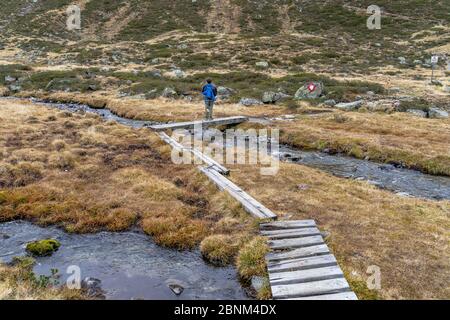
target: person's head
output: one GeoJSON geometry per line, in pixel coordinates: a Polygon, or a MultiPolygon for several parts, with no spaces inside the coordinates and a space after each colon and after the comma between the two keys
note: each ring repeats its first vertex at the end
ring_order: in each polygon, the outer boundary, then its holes
{"type": "Polygon", "coordinates": [[[209,84],[213,83],[212,82],[212,79],[208,78],[207,80],[206,78],[206,82],[209,84]]]}

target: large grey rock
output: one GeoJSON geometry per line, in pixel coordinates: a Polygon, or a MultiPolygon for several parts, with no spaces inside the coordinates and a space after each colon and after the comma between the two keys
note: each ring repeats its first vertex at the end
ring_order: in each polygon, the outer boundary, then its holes
{"type": "Polygon", "coordinates": [[[14,92],[18,92],[22,90],[22,87],[20,85],[12,84],[10,85],[8,86],[10,87],[8,87],[10,91],[14,92]]]}
{"type": "Polygon", "coordinates": [[[175,279],[168,279],[166,282],[166,283],[169,288],[174,294],[178,296],[182,294],[184,290],[187,285],[183,282],[179,280],[175,279]]]}
{"type": "Polygon", "coordinates": [[[218,98],[224,100],[224,99],[228,99],[231,95],[233,95],[235,91],[233,89],[226,87],[222,86],[218,86],[217,88],[217,92],[218,98]]]}
{"type": "Polygon", "coordinates": [[[337,104],[335,100],[334,99],[331,99],[324,101],[324,104],[328,106],[333,107],[337,104]]]}
{"type": "Polygon", "coordinates": [[[399,59],[398,57],[399,63],[403,65],[407,63],[406,60],[407,59],[403,57],[399,57],[399,59]]]}
{"type": "Polygon", "coordinates": [[[17,78],[7,75],[4,79],[6,83],[11,83],[17,81],[17,78]]]}
{"type": "Polygon", "coordinates": [[[239,103],[240,104],[244,106],[262,105],[263,104],[260,100],[252,98],[242,98],[239,103]]]}
{"type": "Polygon", "coordinates": [[[255,63],[256,67],[260,68],[264,68],[265,69],[269,68],[269,63],[266,61],[260,61],[255,63]]]}
{"type": "Polygon", "coordinates": [[[89,297],[100,297],[104,296],[104,292],[101,287],[101,280],[95,278],[90,277],[84,278],[81,283],[81,287],[89,297]]]}
{"type": "Polygon", "coordinates": [[[173,75],[174,73],[175,77],[180,78],[184,78],[186,76],[184,71],[183,71],[179,69],[175,69],[173,72],[173,75]]]}
{"type": "Polygon", "coordinates": [[[449,116],[448,112],[444,110],[435,107],[431,107],[433,108],[430,108],[428,113],[429,117],[429,118],[442,119],[448,118],[449,116]]]}
{"type": "Polygon", "coordinates": [[[335,105],[335,107],[344,110],[354,110],[358,109],[362,106],[363,102],[362,100],[358,100],[358,101],[347,103],[339,103],[335,105]]]}
{"type": "Polygon", "coordinates": [[[322,94],[324,89],[323,84],[320,82],[310,82],[305,84],[300,88],[298,89],[294,96],[294,99],[298,100],[305,99],[315,99],[319,98],[322,94]]]}
{"type": "Polygon", "coordinates": [[[172,88],[166,87],[163,91],[161,95],[162,97],[169,98],[175,98],[177,96],[177,92],[172,88]]]}
{"type": "Polygon", "coordinates": [[[292,97],[288,95],[280,92],[275,92],[267,91],[269,92],[264,92],[262,99],[262,102],[266,104],[275,103],[284,99],[292,97]]]}
{"type": "Polygon", "coordinates": [[[427,113],[421,110],[417,109],[409,109],[408,108],[407,113],[409,113],[418,117],[425,118],[427,117],[427,113]]]}

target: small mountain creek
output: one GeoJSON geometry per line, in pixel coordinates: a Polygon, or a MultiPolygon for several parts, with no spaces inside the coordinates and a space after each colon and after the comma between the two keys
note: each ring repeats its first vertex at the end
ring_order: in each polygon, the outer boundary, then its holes
{"type": "MultiPolygon", "coordinates": [[[[38,275],[50,276],[57,269],[58,282],[63,285],[71,274],[68,270],[74,266],[79,267],[82,279],[88,279],[90,283],[94,283],[101,296],[107,299],[214,299],[222,300],[248,299],[247,291],[240,284],[234,267],[219,268],[210,265],[203,260],[199,250],[181,251],[164,248],[155,244],[152,239],[139,230],[118,233],[104,232],[93,234],[69,234],[56,227],[41,227],[25,221],[14,221],[0,224],[0,262],[8,263],[16,256],[26,255],[25,248],[27,243],[36,240],[50,238],[57,239],[61,244],[60,249],[50,256],[38,258],[33,271],[38,275]]],[[[386,189],[406,197],[418,197],[439,200],[445,199],[450,200],[450,177],[428,175],[417,171],[350,157],[319,152],[299,150],[283,145],[272,155],[284,161],[316,168],[342,178],[364,180],[380,188],[386,189]]],[[[35,104],[72,112],[91,112],[99,115],[106,120],[113,121],[135,128],[149,127],[156,122],[127,119],[117,116],[107,109],[95,109],[85,105],[61,103],[52,103],[31,99],[35,104]]]]}

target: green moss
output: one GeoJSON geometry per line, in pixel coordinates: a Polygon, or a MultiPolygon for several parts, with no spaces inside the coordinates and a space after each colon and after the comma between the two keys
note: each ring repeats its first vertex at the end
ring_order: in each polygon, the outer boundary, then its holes
{"type": "Polygon", "coordinates": [[[36,256],[45,256],[50,255],[54,252],[57,251],[61,244],[56,240],[54,239],[44,239],[38,241],[32,242],[27,244],[26,249],[28,252],[36,256]]]}
{"type": "Polygon", "coordinates": [[[24,269],[30,269],[34,266],[36,262],[34,258],[26,256],[15,256],[17,257],[13,257],[12,264],[12,265],[17,266],[24,269]]]}

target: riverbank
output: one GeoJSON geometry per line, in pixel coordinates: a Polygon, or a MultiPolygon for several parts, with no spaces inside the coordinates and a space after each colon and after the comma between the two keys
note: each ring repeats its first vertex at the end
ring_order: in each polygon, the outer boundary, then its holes
{"type": "Polygon", "coordinates": [[[69,233],[93,233],[101,231],[122,232],[134,227],[140,228],[160,246],[181,250],[197,248],[201,242],[212,236],[226,234],[229,238],[228,243],[218,243],[215,248],[231,246],[236,249],[229,251],[228,264],[233,264],[239,254],[240,244],[251,240],[257,233],[257,224],[240,206],[224,193],[220,192],[202,176],[193,165],[176,165],[171,162],[171,149],[161,141],[157,135],[147,129],[133,129],[112,121],[105,121],[98,115],[87,112],[72,112],[50,108],[25,101],[5,100],[0,109],[1,122],[0,127],[1,166],[0,175],[0,222],[25,219],[41,226],[57,225],[69,233]]]}

